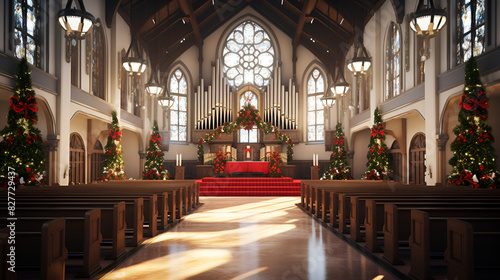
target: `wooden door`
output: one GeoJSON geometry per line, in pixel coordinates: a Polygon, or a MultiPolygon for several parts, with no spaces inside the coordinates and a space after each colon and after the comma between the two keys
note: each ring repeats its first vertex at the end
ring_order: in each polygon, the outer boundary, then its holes
{"type": "Polygon", "coordinates": [[[410,183],[415,184],[425,184],[425,175],[426,157],[426,153],[425,134],[417,134],[412,140],[410,146],[409,156],[410,176],[410,183]]]}
{"type": "Polygon", "coordinates": [[[98,139],[95,144],[91,155],[90,156],[90,180],[91,182],[98,181],[103,175],[103,167],[104,155],[103,148],[101,143],[98,139]]]}
{"type": "Polygon", "coordinates": [[[399,182],[403,181],[403,157],[402,150],[398,142],[394,141],[391,147],[390,152],[391,168],[394,181],[399,182]]]}
{"type": "Polygon", "coordinates": [[[79,134],[73,133],[70,137],[70,165],[69,178],[69,182],[75,184],[81,184],[85,183],[85,148],[83,140],[79,134]]]}

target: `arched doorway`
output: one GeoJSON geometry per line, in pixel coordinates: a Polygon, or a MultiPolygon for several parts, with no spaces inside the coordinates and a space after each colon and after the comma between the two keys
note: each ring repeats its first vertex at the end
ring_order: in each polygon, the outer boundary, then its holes
{"type": "Polygon", "coordinates": [[[409,156],[409,162],[410,170],[409,175],[410,179],[410,183],[415,184],[425,184],[425,177],[426,155],[426,150],[425,135],[420,133],[414,136],[412,140],[410,145],[409,156]]]}
{"type": "Polygon", "coordinates": [[[102,172],[104,157],[103,147],[100,141],[98,140],[97,140],[93,148],[92,152],[90,156],[90,182],[93,182],[98,180],[103,176],[102,172]]]}
{"type": "Polygon", "coordinates": [[[403,152],[397,140],[395,140],[392,144],[390,150],[391,169],[392,171],[394,181],[399,182],[403,181],[403,152]]]}
{"type": "Polygon", "coordinates": [[[70,137],[70,162],[69,181],[70,185],[71,183],[76,184],[85,183],[85,148],[83,140],[81,136],[77,133],[73,133],[70,137]]]}

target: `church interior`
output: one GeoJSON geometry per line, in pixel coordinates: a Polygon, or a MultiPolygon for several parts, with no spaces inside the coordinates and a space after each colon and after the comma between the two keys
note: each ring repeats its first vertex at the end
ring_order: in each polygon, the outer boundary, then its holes
{"type": "Polygon", "coordinates": [[[493,0],[22,0],[6,0],[0,3],[0,178],[0,279],[379,279],[494,279],[500,272],[500,176],[496,163],[500,150],[500,93],[500,2],[493,0]]]}

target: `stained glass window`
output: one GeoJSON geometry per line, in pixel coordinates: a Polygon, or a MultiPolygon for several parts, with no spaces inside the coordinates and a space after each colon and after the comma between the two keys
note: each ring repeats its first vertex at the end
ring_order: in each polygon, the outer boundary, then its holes
{"type": "Polygon", "coordinates": [[[253,84],[259,87],[267,86],[272,75],[272,67],[274,64],[274,48],[272,43],[270,37],[262,27],[249,19],[237,26],[229,35],[225,44],[223,52],[223,69],[226,75],[227,81],[231,86],[238,87],[244,84],[249,83],[253,84]]]}
{"type": "MultiPolygon", "coordinates": [[[[240,129],[240,142],[243,143],[257,143],[258,141],[258,134],[257,127],[255,127],[251,130],[240,129]]],[[[240,96],[240,109],[244,107],[245,105],[249,103],[257,109],[258,109],[258,99],[256,94],[251,91],[247,91],[240,96]]]]}
{"type": "Polygon", "coordinates": [[[316,67],[309,77],[307,85],[307,122],[308,126],[307,131],[307,137],[308,141],[324,141],[324,108],[320,98],[324,95],[325,91],[325,81],[320,71],[316,67]]]}
{"type": "Polygon", "coordinates": [[[473,55],[477,56],[485,52],[485,0],[457,0],[457,65],[466,61],[473,55]]]}
{"type": "Polygon", "coordinates": [[[402,56],[401,51],[401,38],[399,29],[395,23],[391,22],[387,35],[386,42],[386,89],[385,97],[386,99],[397,96],[401,93],[401,60],[402,56]]]}
{"type": "Polygon", "coordinates": [[[92,45],[92,74],[91,79],[92,91],[95,96],[105,99],[105,69],[104,65],[105,61],[105,49],[104,34],[103,27],[99,20],[94,24],[92,34],[93,38],[92,45]]]}
{"type": "Polygon", "coordinates": [[[179,69],[176,69],[170,78],[169,85],[170,93],[174,100],[174,104],[170,110],[170,132],[171,130],[170,139],[172,141],[187,141],[187,81],[183,72],[179,69]]]}
{"type": "Polygon", "coordinates": [[[41,14],[40,9],[40,0],[15,0],[13,5],[14,13],[14,55],[19,58],[25,57],[29,63],[37,67],[40,67],[40,17],[41,14]]]}

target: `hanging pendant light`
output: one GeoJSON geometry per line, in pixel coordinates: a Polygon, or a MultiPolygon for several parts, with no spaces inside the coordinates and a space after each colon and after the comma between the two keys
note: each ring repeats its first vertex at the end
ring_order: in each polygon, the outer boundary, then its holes
{"type": "Polygon", "coordinates": [[[332,92],[340,96],[342,96],[348,92],[349,88],[349,83],[347,83],[343,74],[343,72],[342,67],[339,66],[336,79],[335,80],[333,87],[331,89],[332,92]]]}
{"type": "Polygon", "coordinates": [[[158,102],[160,106],[167,109],[171,108],[174,104],[175,101],[173,97],[169,95],[166,91],[164,91],[165,95],[158,98],[158,102]]]}
{"type": "Polygon", "coordinates": [[[370,68],[371,64],[371,59],[368,55],[366,50],[362,42],[361,43],[359,39],[355,41],[355,45],[354,56],[353,58],[347,60],[347,66],[349,70],[355,74],[362,74],[370,68]],[[357,53],[360,52],[360,54],[357,53]]]}
{"type": "Polygon", "coordinates": [[[329,108],[333,106],[334,105],[336,100],[335,95],[335,93],[331,94],[328,93],[328,91],[325,95],[320,98],[320,99],[322,103],[325,108],[329,108]]]}
{"type": "Polygon", "coordinates": [[[434,1],[432,0],[419,0],[416,11],[410,15],[410,27],[413,31],[417,32],[418,35],[431,36],[435,35],[445,25],[447,20],[446,11],[443,9],[435,8],[434,1]]]}
{"type": "Polygon", "coordinates": [[[82,0],[78,0],[79,5],[81,10],[71,8],[71,4],[73,3],[73,0],[68,0],[66,7],[57,13],[58,22],[65,31],[67,36],[76,39],[83,39],[94,23],[95,19],[93,15],[87,12],[84,5],[82,0]]]}
{"type": "Polygon", "coordinates": [[[160,96],[163,90],[163,86],[158,83],[157,73],[155,71],[151,71],[151,75],[148,83],[146,83],[145,88],[147,93],[151,96],[160,96]]]}
{"type": "Polygon", "coordinates": [[[127,51],[126,56],[122,58],[122,64],[126,71],[130,74],[139,74],[143,73],[146,69],[147,67],[147,63],[145,59],[143,59],[140,50],[139,50],[137,41],[133,37],[130,45],[127,51]],[[139,57],[133,57],[129,55],[131,55],[130,53],[133,46],[138,56],[139,57]]]}

